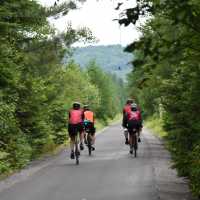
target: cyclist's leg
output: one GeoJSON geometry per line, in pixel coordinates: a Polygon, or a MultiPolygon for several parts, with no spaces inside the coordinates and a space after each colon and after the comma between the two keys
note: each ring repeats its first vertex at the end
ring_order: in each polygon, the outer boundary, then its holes
{"type": "Polygon", "coordinates": [[[95,139],[95,133],[91,133],[92,145],[95,145],[95,141],[96,137],[95,139]]]}
{"type": "Polygon", "coordinates": [[[95,133],[91,133],[90,136],[91,134],[91,138],[92,144],[91,142],[92,146],[92,149],[94,152],[95,148],[95,133]]]}
{"type": "Polygon", "coordinates": [[[134,137],[133,132],[132,132],[130,134],[129,132],[129,137],[130,151],[131,155],[133,152],[134,139],[133,135],[134,137]]]}
{"type": "Polygon", "coordinates": [[[74,125],[69,124],[68,126],[68,130],[70,139],[70,143],[71,153],[70,155],[71,159],[74,159],[74,153],[75,141],[75,137],[76,133],[74,125]]]}
{"type": "Polygon", "coordinates": [[[137,129],[138,129],[137,133],[138,131],[138,142],[141,142],[141,137],[140,139],[142,128],[142,123],[143,122],[139,121],[137,129]]]}
{"type": "Polygon", "coordinates": [[[84,139],[84,143],[87,144],[87,138],[86,125],[87,124],[83,123],[83,131],[84,139]]]}
{"type": "Polygon", "coordinates": [[[131,147],[133,144],[133,133],[131,132],[129,132],[129,143],[131,147]]]}
{"type": "Polygon", "coordinates": [[[84,131],[80,131],[79,133],[80,139],[80,143],[83,143],[84,139],[84,131]]]}
{"type": "Polygon", "coordinates": [[[128,132],[129,134],[129,138],[130,152],[132,155],[133,151],[133,129],[129,126],[128,132]]]}
{"type": "Polygon", "coordinates": [[[71,151],[74,151],[75,143],[75,136],[72,136],[71,134],[70,139],[70,143],[71,151]]]}
{"type": "Polygon", "coordinates": [[[122,125],[124,129],[125,142],[125,144],[126,144],[130,143],[128,141],[128,133],[125,129],[127,129],[127,121],[124,115],[123,114],[122,125]]]}
{"type": "Polygon", "coordinates": [[[94,123],[91,123],[90,125],[90,129],[92,142],[93,146],[95,143],[95,135],[96,129],[95,131],[94,123]]]}
{"type": "Polygon", "coordinates": [[[90,122],[88,124],[89,133],[90,131],[89,135],[91,142],[93,152],[95,149],[94,144],[95,146],[95,130],[94,123],[90,122]]]}
{"type": "Polygon", "coordinates": [[[133,135],[133,147],[135,147],[137,136],[136,137],[137,132],[134,132],[133,135]]]}
{"type": "Polygon", "coordinates": [[[87,146],[88,142],[87,139],[88,135],[87,131],[88,127],[88,123],[84,123],[83,125],[84,129],[84,142],[87,146]]]}
{"type": "Polygon", "coordinates": [[[84,138],[84,142],[87,146],[87,134],[85,130],[84,129],[84,134],[83,132],[84,138]]]}
{"type": "Polygon", "coordinates": [[[125,140],[125,144],[128,145],[129,143],[128,135],[128,131],[127,128],[124,128],[124,132],[125,140]]]}
{"type": "Polygon", "coordinates": [[[78,129],[80,140],[80,150],[84,150],[84,144],[83,146],[84,136],[84,130],[83,123],[79,123],[81,124],[78,124],[78,129]]]}

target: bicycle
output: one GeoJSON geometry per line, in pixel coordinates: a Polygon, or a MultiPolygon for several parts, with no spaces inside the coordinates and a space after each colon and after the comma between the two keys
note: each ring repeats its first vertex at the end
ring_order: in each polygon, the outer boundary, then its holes
{"type": "Polygon", "coordinates": [[[86,138],[87,142],[87,144],[89,156],[91,156],[92,148],[92,138],[91,133],[89,128],[86,128],[85,131],[87,134],[86,138]]]}
{"type": "Polygon", "coordinates": [[[85,140],[86,138],[85,144],[87,144],[89,156],[91,156],[91,153],[94,149],[93,145],[92,147],[93,139],[93,133],[95,133],[95,129],[94,125],[91,125],[93,124],[87,121],[85,121],[84,124],[85,129],[85,133],[86,133],[88,134],[84,137],[86,137],[85,140]]]}
{"type": "Polygon", "coordinates": [[[131,138],[132,144],[130,142],[130,153],[133,154],[133,148],[134,150],[134,157],[137,157],[138,143],[138,133],[137,135],[138,130],[134,128],[134,130],[133,128],[131,135],[129,132],[131,138]]]}

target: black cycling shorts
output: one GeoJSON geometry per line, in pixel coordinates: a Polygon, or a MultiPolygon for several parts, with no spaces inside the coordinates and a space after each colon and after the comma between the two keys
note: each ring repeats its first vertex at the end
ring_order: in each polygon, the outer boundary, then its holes
{"type": "Polygon", "coordinates": [[[82,133],[84,129],[83,124],[84,123],[80,123],[76,124],[68,124],[68,132],[70,137],[76,136],[78,133],[82,133]]]}
{"type": "Polygon", "coordinates": [[[128,121],[128,125],[127,129],[128,127],[128,131],[131,135],[132,134],[136,133],[136,131],[140,131],[139,130],[141,126],[141,125],[140,121],[135,120],[132,120],[128,121]]]}
{"type": "Polygon", "coordinates": [[[89,133],[91,133],[92,136],[95,134],[96,130],[94,126],[94,123],[90,122],[86,122],[88,123],[84,123],[84,128],[86,131],[86,133],[88,129],[89,133]]]}

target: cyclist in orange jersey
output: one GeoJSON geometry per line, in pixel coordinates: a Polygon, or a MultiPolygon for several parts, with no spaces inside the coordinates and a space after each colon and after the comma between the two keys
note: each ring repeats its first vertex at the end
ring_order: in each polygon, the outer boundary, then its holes
{"type": "MultiPolygon", "coordinates": [[[[95,150],[94,143],[95,145],[95,129],[94,124],[95,120],[94,119],[94,115],[93,111],[90,110],[88,105],[85,105],[84,108],[84,113],[83,111],[84,115],[83,113],[84,117],[84,124],[83,122],[85,130],[88,129],[89,129],[90,133],[92,137],[92,150],[95,150]]],[[[87,143],[86,138],[86,131],[85,134],[85,143],[87,143]]]]}

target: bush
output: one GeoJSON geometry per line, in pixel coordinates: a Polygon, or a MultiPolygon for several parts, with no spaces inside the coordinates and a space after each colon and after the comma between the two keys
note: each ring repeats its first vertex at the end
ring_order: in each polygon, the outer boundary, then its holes
{"type": "Polygon", "coordinates": [[[11,165],[12,169],[18,169],[23,167],[26,166],[29,161],[30,161],[32,153],[32,149],[30,145],[28,144],[27,139],[26,137],[22,135],[18,135],[10,144],[8,148],[9,155],[9,161],[11,165]]]}
{"type": "Polygon", "coordinates": [[[9,155],[7,152],[1,151],[0,152],[0,174],[4,173],[9,172],[10,168],[10,164],[8,163],[7,158],[9,155]]]}
{"type": "Polygon", "coordinates": [[[191,184],[191,188],[194,193],[198,196],[200,197],[200,140],[195,146],[191,154],[190,167],[190,173],[189,175],[191,180],[192,180],[191,184]]]}

